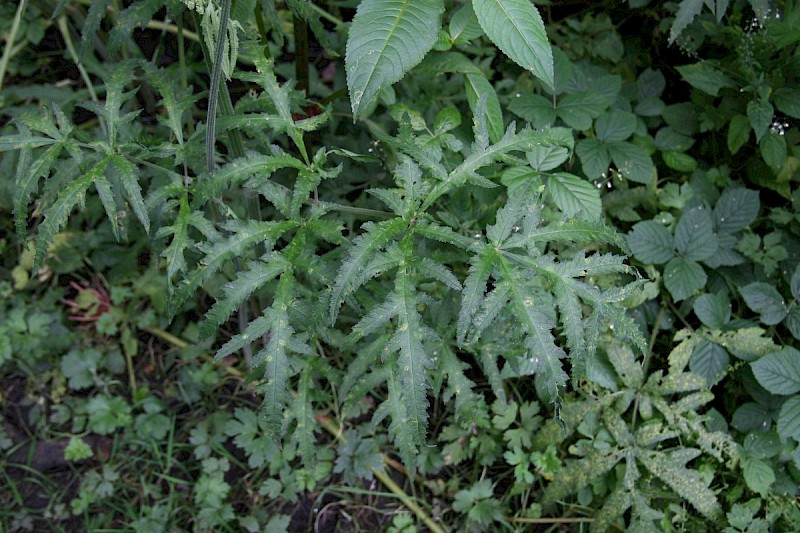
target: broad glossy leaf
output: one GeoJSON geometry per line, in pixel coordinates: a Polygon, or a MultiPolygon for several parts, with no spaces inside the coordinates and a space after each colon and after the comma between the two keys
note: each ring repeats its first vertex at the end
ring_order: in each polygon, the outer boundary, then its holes
{"type": "Polygon", "coordinates": [[[765,163],[776,169],[782,166],[787,157],[787,146],[785,137],[777,133],[768,132],[761,139],[759,143],[759,150],[765,163]]]}
{"type": "Polygon", "coordinates": [[[779,111],[792,118],[800,119],[800,89],[787,87],[777,89],[772,96],[775,104],[779,111]]]}
{"type": "Polygon", "coordinates": [[[669,43],[671,44],[675,42],[684,30],[702,10],[704,4],[704,0],[682,0],[680,4],[674,20],[670,30],[669,43]]]}
{"type": "Polygon", "coordinates": [[[377,97],[380,90],[400,80],[406,72],[419,63],[436,42],[441,24],[441,15],[444,9],[443,0],[365,0],[360,3],[349,32],[346,50],[346,67],[348,88],[354,119],[358,118],[362,110],[377,97]]]}
{"type": "Polygon", "coordinates": [[[737,113],[731,120],[728,127],[727,144],[729,149],[732,154],[736,154],[747,142],[749,139],[751,128],[750,122],[746,116],[737,113]]]}
{"type": "Polygon", "coordinates": [[[480,24],[486,34],[506,55],[523,68],[529,71],[551,87],[554,83],[553,53],[545,31],[543,22],[536,7],[528,0],[473,0],[473,8],[480,24]]]}
{"type": "Polygon", "coordinates": [[[747,108],[747,116],[752,126],[756,136],[756,140],[760,141],[763,136],[767,131],[772,121],[774,110],[768,100],[763,99],[748,101],[747,108]]]}
{"type": "Polygon", "coordinates": [[[722,347],[706,340],[703,340],[695,346],[690,361],[690,368],[692,372],[705,378],[709,386],[717,382],[727,368],[730,361],[729,353],[722,347]]]}
{"type": "Polygon", "coordinates": [[[595,124],[595,129],[597,134],[597,138],[602,142],[607,143],[619,142],[628,139],[634,132],[636,128],[636,117],[632,113],[616,110],[612,110],[598,117],[595,124]]]}
{"type": "Polygon", "coordinates": [[[492,84],[491,84],[482,73],[480,74],[466,74],[465,79],[465,86],[467,101],[473,114],[474,115],[479,112],[478,105],[479,98],[484,94],[486,99],[485,106],[485,111],[489,137],[492,142],[497,142],[502,138],[505,131],[504,121],[499,100],[492,84]]]}
{"type": "Polygon", "coordinates": [[[607,173],[611,162],[611,156],[607,147],[601,142],[596,139],[590,139],[580,140],[575,147],[575,151],[580,158],[584,174],[590,179],[598,178],[607,173]]]}
{"type": "Polygon", "coordinates": [[[627,142],[619,142],[608,145],[608,153],[619,171],[625,178],[638,183],[649,184],[655,180],[656,176],[656,169],[648,152],[643,148],[637,145],[627,142]]]}

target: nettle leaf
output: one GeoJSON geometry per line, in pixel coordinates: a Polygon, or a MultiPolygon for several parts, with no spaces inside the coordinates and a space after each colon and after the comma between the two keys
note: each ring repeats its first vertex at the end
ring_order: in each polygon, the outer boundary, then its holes
{"type": "Polygon", "coordinates": [[[589,138],[579,141],[574,149],[581,161],[583,172],[588,178],[593,179],[604,176],[608,173],[611,160],[611,155],[606,145],[598,140],[589,138]]]}
{"type": "Polygon", "coordinates": [[[596,220],[600,218],[602,210],[602,206],[599,191],[590,182],[568,173],[556,173],[549,176],[547,183],[547,192],[559,208],[566,216],[571,217],[580,214],[589,219],[596,220]]]}
{"type": "Polygon", "coordinates": [[[800,351],[790,347],[785,347],[781,350],[764,356],[751,364],[754,375],[758,381],[765,389],[773,394],[788,395],[800,392],[800,351]]]}
{"type": "Polygon", "coordinates": [[[348,86],[354,119],[358,118],[363,109],[374,100],[382,89],[400,80],[406,72],[419,63],[436,42],[441,24],[441,17],[444,7],[442,0],[363,0],[359,5],[348,35],[345,60],[348,86]]]}
{"type": "Polygon", "coordinates": [[[708,208],[703,205],[684,210],[684,211],[675,229],[675,249],[682,257],[688,260],[700,261],[710,258],[717,252],[718,246],[717,236],[713,231],[713,226],[708,208]]]}
{"type": "Polygon", "coordinates": [[[696,292],[704,287],[707,281],[707,276],[702,266],[695,261],[686,259],[681,257],[675,257],[668,262],[664,271],[664,281],[665,285],[677,302],[688,298],[696,292]]]}
{"type": "Polygon", "coordinates": [[[624,141],[632,135],[636,128],[636,116],[627,112],[615,110],[604,113],[595,121],[595,129],[598,139],[605,144],[624,141]]]}
{"type": "Polygon", "coordinates": [[[551,88],[554,83],[553,53],[545,31],[544,24],[536,7],[527,0],[473,0],[473,8],[481,27],[489,38],[493,42],[513,61],[539,78],[551,88]]]}
{"type": "Polygon", "coordinates": [[[759,314],[762,323],[768,325],[774,325],[779,323],[786,317],[788,310],[785,301],[781,295],[773,285],[762,282],[755,282],[740,288],[740,293],[744,299],[749,308],[759,314]]]}
{"type": "Polygon", "coordinates": [[[631,181],[644,184],[651,184],[655,180],[657,172],[651,157],[645,149],[637,145],[627,142],[618,142],[607,145],[608,153],[622,176],[631,181]]]}
{"type": "Polygon", "coordinates": [[[674,257],[674,243],[673,238],[669,231],[662,225],[654,221],[644,221],[636,224],[630,233],[626,236],[627,242],[634,256],[641,261],[648,264],[662,264],[667,262],[674,257]]]}

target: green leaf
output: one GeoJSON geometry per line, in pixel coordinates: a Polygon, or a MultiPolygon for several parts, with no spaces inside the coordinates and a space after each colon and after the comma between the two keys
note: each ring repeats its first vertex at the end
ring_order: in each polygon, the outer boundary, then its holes
{"type": "Polygon", "coordinates": [[[443,0],[363,0],[359,5],[348,35],[345,60],[347,76],[347,82],[354,119],[358,118],[363,109],[375,99],[380,91],[400,80],[406,72],[419,63],[436,42],[441,24],[441,15],[444,9],[443,0]]]}
{"type": "Polygon", "coordinates": [[[800,89],[788,87],[783,87],[775,91],[772,96],[775,104],[779,111],[790,117],[797,119],[800,119],[800,89]]]}
{"type": "Polygon", "coordinates": [[[691,156],[687,154],[679,152],[663,152],[662,157],[666,165],[670,168],[679,172],[686,173],[692,172],[697,168],[698,164],[697,160],[691,156]]]}
{"type": "Polygon", "coordinates": [[[616,110],[612,110],[598,117],[595,123],[595,129],[598,139],[605,144],[624,141],[632,135],[636,128],[636,116],[631,113],[616,110]]]}
{"type": "Polygon", "coordinates": [[[557,114],[568,126],[577,130],[587,130],[591,128],[592,120],[600,116],[608,106],[608,102],[602,95],[595,93],[575,93],[564,96],[557,103],[557,114]]]}
{"type": "Polygon", "coordinates": [[[459,343],[463,343],[467,335],[468,329],[475,315],[483,300],[489,278],[492,273],[496,257],[492,252],[491,248],[487,246],[478,254],[471,258],[468,273],[462,292],[462,301],[457,324],[457,339],[459,343]]]}
{"type": "Polygon", "coordinates": [[[769,132],[763,137],[759,143],[759,149],[764,161],[771,167],[776,168],[780,168],[786,160],[787,156],[787,146],[785,137],[778,133],[769,132]]]}
{"type": "Polygon", "coordinates": [[[112,156],[110,162],[113,170],[112,174],[116,176],[122,184],[124,190],[125,190],[128,201],[131,205],[135,214],[147,232],[149,232],[150,224],[148,213],[145,207],[141,189],[138,182],[137,175],[138,174],[136,165],[124,157],[118,156],[112,156]]]}
{"type": "Polygon", "coordinates": [[[485,109],[487,124],[489,132],[489,137],[492,142],[497,142],[502,139],[505,129],[504,121],[499,100],[493,86],[482,73],[478,74],[467,73],[465,77],[464,85],[468,104],[473,115],[479,113],[478,102],[480,96],[486,95],[485,109]]]}
{"type": "Polygon", "coordinates": [[[662,451],[656,451],[637,449],[636,456],[654,476],[658,478],[693,506],[701,515],[712,520],[720,514],[721,508],[713,491],[707,487],[711,479],[706,478],[698,471],[686,468],[685,463],[700,454],[700,450],[686,448],[669,453],[662,451]]]}
{"type": "Polygon", "coordinates": [[[767,131],[772,121],[774,111],[772,106],[767,99],[761,99],[748,102],[747,107],[747,115],[755,133],[757,141],[760,141],[763,136],[767,131]]]}
{"type": "Polygon", "coordinates": [[[664,226],[654,221],[644,221],[636,224],[627,236],[627,243],[635,257],[641,261],[648,264],[662,264],[667,262],[674,257],[674,244],[672,236],[664,226]]]}
{"type": "Polygon", "coordinates": [[[563,147],[543,146],[537,146],[526,153],[526,157],[532,168],[539,172],[543,172],[551,170],[559,166],[569,158],[569,150],[563,147]]]}
{"type": "Polygon", "coordinates": [[[611,156],[606,145],[596,139],[589,138],[579,141],[575,147],[575,151],[580,158],[584,174],[590,179],[595,179],[604,176],[608,173],[611,160],[611,156]]]}
{"type": "Polygon", "coordinates": [[[781,350],[764,356],[751,364],[753,372],[758,382],[770,393],[780,395],[788,395],[800,392],[800,351],[790,347],[785,347],[781,350]]]}
{"type": "Polygon", "coordinates": [[[569,218],[582,213],[585,218],[596,220],[600,218],[602,210],[602,206],[599,191],[589,182],[571,174],[565,173],[554,173],[547,180],[547,192],[562,212],[569,218]]]}
{"type": "Polygon", "coordinates": [[[726,187],[719,199],[713,211],[717,230],[732,233],[750,226],[756,218],[760,209],[759,192],[741,188],[726,187]]]}
{"type": "Polygon", "coordinates": [[[648,185],[652,183],[656,177],[656,169],[648,152],[643,148],[637,145],[626,142],[619,142],[608,145],[608,153],[622,176],[629,180],[648,185]]]}
{"type": "Polygon", "coordinates": [[[786,401],[781,408],[777,424],[778,433],[782,439],[792,438],[797,441],[800,441],[800,396],[793,396],[786,401]]]}
{"type": "Polygon", "coordinates": [[[664,272],[664,284],[677,302],[686,299],[705,286],[708,277],[702,267],[697,262],[680,257],[675,257],[667,263],[664,272]]]}
{"type": "Polygon", "coordinates": [[[769,487],[775,480],[775,474],[770,465],[760,459],[745,457],[742,461],[742,468],[745,481],[750,489],[764,496],[767,495],[769,487]]]}
{"type": "Polygon", "coordinates": [[[470,3],[466,3],[453,13],[449,23],[449,32],[452,43],[457,44],[465,43],[482,35],[484,35],[476,16],[470,3]]]}
{"type": "Polygon", "coordinates": [[[736,114],[730,121],[728,129],[727,144],[731,154],[735,154],[746,144],[749,139],[751,128],[748,118],[740,114],[736,114]]]}
{"type": "Polygon", "coordinates": [[[558,115],[555,107],[552,101],[540,95],[528,93],[514,98],[509,105],[509,110],[533,125],[538,128],[549,126],[554,124],[558,115]]]}
{"type": "Polygon", "coordinates": [[[369,279],[363,277],[364,270],[375,254],[406,229],[406,222],[401,218],[395,218],[390,220],[377,223],[366,222],[361,228],[365,231],[353,241],[353,246],[348,250],[347,257],[342,263],[333,285],[330,303],[330,312],[331,322],[335,323],[339,308],[346,297],[369,279]]]}
{"type": "Polygon", "coordinates": [[[695,347],[690,360],[690,368],[692,372],[705,378],[709,387],[716,383],[722,376],[723,372],[727,369],[730,359],[728,352],[722,347],[704,339],[698,343],[695,347]]]}
{"type": "Polygon", "coordinates": [[[711,329],[720,329],[730,320],[731,310],[731,303],[726,293],[722,292],[718,292],[714,294],[704,294],[698,297],[695,301],[693,307],[694,312],[704,325],[711,329]]]}
{"type": "Polygon", "coordinates": [[[38,226],[38,234],[36,242],[36,252],[32,269],[35,273],[41,268],[50,245],[55,235],[67,222],[69,215],[76,206],[82,206],[85,201],[86,191],[96,179],[104,174],[106,168],[110,161],[110,157],[105,157],[91,167],[87,173],[69,183],[64,189],[60,191],[54,204],[44,211],[45,220],[38,226]]]}
{"type": "Polygon", "coordinates": [[[702,10],[704,4],[704,0],[682,0],[679,7],[672,25],[670,29],[669,44],[673,44],[679,37],[684,30],[702,10]]]}
{"type": "Polygon", "coordinates": [[[713,96],[717,96],[720,89],[727,88],[735,86],[732,80],[718,69],[711,61],[702,61],[694,64],[676,67],[684,80],[694,87],[713,96]]]}
{"type": "Polygon", "coordinates": [[[684,210],[684,211],[675,229],[675,250],[685,259],[697,261],[701,261],[712,257],[718,251],[718,240],[714,231],[709,209],[703,205],[684,210]]]}
{"type": "Polygon", "coordinates": [[[758,313],[761,323],[768,325],[774,325],[779,323],[785,318],[788,311],[785,302],[783,298],[773,285],[762,282],[755,282],[740,288],[740,293],[750,309],[758,313]]]}
{"type": "Polygon", "coordinates": [[[64,450],[64,458],[69,462],[79,461],[86,459],[94,455],[92,448],[83,440],[75,436],[71,436],[69,442],[64,450]]]}
{"type": "Polygon", "coordinates": [[[473,9],[484,32],[506,55],[523,68],[529,71],[551,87],[554,83],[553,53],[545,31],[543,22],[536,7],[527,0],[473,0],[473,9]]]}

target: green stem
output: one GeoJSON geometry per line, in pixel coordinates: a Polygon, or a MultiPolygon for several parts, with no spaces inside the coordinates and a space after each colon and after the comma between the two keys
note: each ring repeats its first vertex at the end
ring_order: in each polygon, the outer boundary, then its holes
{"type": "Polygon", "coordinates": [[[295,74],[297,82],[297,87],[299,91],[304,92],[307,96],[309,93],[309,55],[308,26],[306,20],[294,14],[293,19],[293,30],[295,45],[295,74]]]}
{"type": "Polygon", "coordinates": [[[15,16],[13,20],[12,25],[0,62],[0,90],[1,92],[6,71],[14,49],[14,44],[20,25],[21,19],[27,5],[27,0],[21,0],[16,11],[15,16]]]}
{"type": "MultiPolygon", "coordinates": [[[[373,474],[382,483],[402,502],[404,506],[417,516],[428,528],[432,533],[446,533],[441,525],[435,521],[409,496],[405,492],[391,477],[386,471],[371,467],[370,469],[373,474]]],[[[317,422],[335,438],[345,444],[346,440],[340,427],[328,417],[322,416],[317,416],[317,422]]]]}
{"type": "Polygon", "coordinates": [[[220,22],[212,67],[208,100],[208,106],[206,126],[206,136],[205,140],[206,144],[207,158],[206,166],[209,173],[213,172],[215,168],[215,155],[216,133],[215,131],[219,89],[222,75],[222,67],[224,51],[231,5],[232,0],[222,0],[220,18],[220,22]]]}

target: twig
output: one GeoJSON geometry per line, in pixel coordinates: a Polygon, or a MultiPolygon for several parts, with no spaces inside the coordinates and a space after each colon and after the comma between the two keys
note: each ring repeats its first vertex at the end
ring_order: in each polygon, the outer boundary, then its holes
{"type": "Polygon", "coordinates": [[[0,59],[0,91],[2,91],[3,83],[8,64],[14,50],[14,44],[19,28],[22,16],[27,5],[27,0],[21,0],[16,11],[15,16],[13,20],[11,29],[3,52],[2,59],[0,59]]]}

